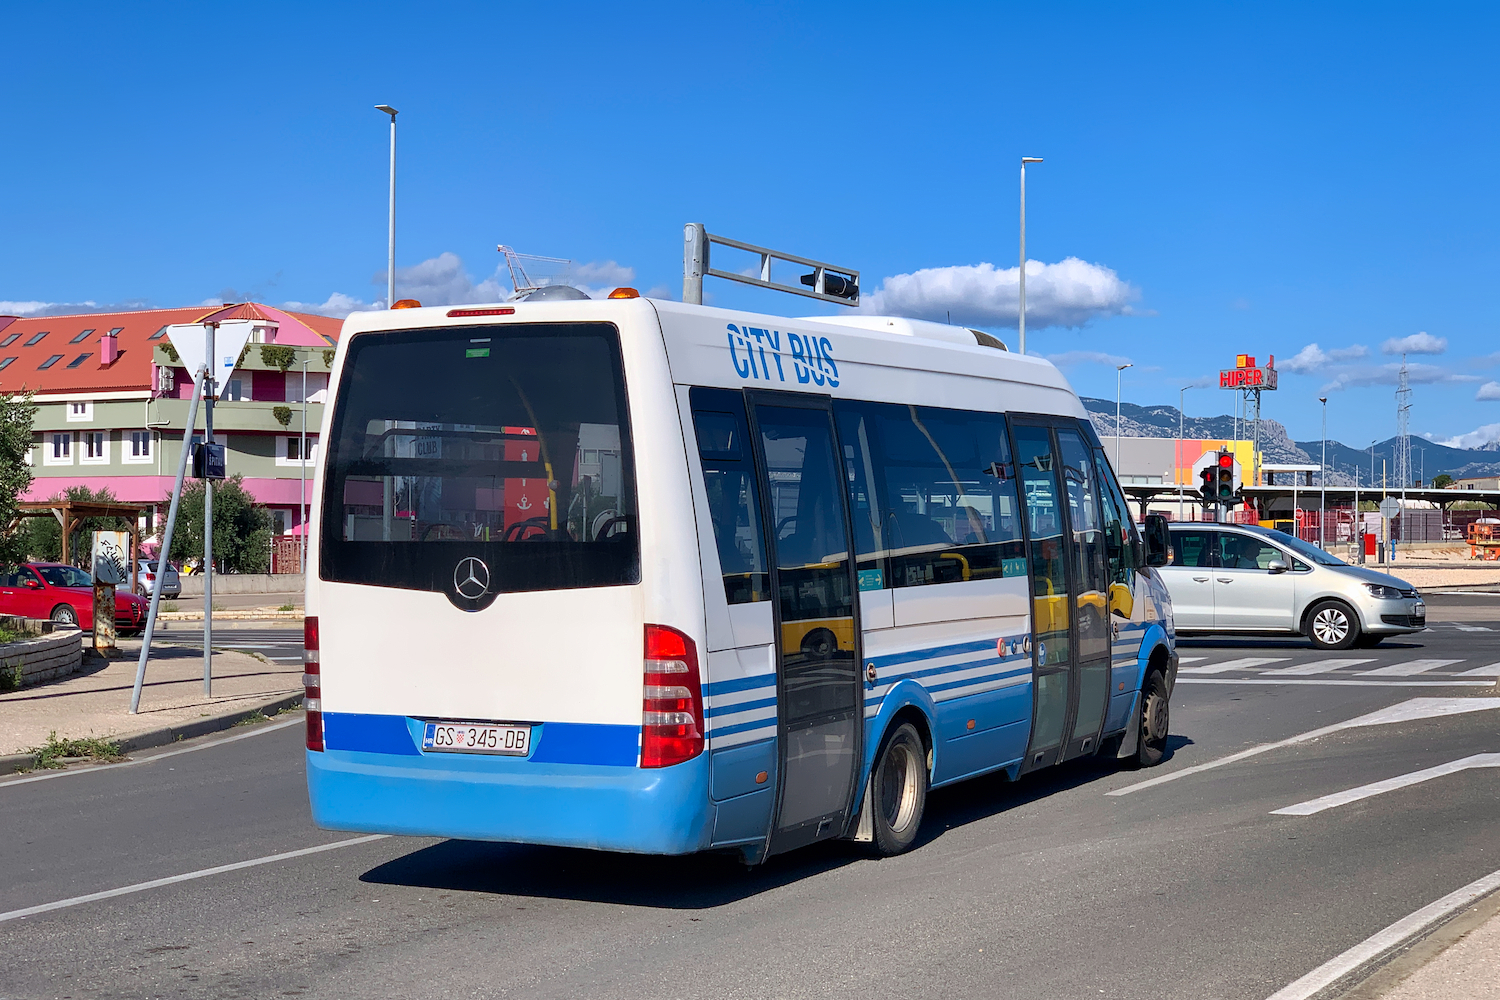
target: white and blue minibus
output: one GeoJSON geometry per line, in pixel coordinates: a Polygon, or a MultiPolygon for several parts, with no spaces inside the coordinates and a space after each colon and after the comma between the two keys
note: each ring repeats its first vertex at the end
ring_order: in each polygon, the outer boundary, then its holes
{"type": "Polygon", "coordinates": [[[1169,597],[1155,568],[1166,561],[1166,528],[1150,517],[1142,537],[1078,398],[1054,365],[963,327],[868,315],[795,319],[644,298],[625,288],[603,301],[556,286],[550,299],[352,314],[338,346],[317,471],[306,590],[307,775],[313,815],[323,828],[669,854],[728,849],[751,862],[824,839],[850,838],[890,855],[913,845],[929,789],[1000,770],[1011,777],[1091,754],[1153,765],[1164,753],[1177,660],[1169,597]]]}

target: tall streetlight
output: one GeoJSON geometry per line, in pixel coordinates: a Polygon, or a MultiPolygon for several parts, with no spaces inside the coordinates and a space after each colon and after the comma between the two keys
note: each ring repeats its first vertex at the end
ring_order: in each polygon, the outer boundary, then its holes
{"type": "Polygon", "coordinates": [[[395,301],[394,282],[395,224],[394,216],[395,210],[396,156],[396,118],[398,110],[385,104],[375,106],[376,110],[390,115],[389,207],[388,214],[388,275],[386,308],[391,309],[395,301]]]}
{"type": "Polygon", "coordinates": [[[1121,473],[1121,437],[1122,433],[1121,426],[1121,374],[1125,368],[1133,367],[1133,363],[1117,364],[1117,398],[1116,431],[1117,443],[1115,467],[1117,478],[1121,473]]]}
{"type": "Polygon", "coordinates": [[[1327,397],[1318,397],[1322,407],[1322,453],[1320,461],[1320,524],[1319,539],[1320,547],[1326,550],[1326,533],[1324,525],[1326,520],[1326,445],[1327,441],[1326,424],[1327,397]]]}
{"type": "MultiPolygon", "coordinates": [[[[1180,460],[1182,456],[1181,449],[1184,436],[1184,397],[1187,390],[1194,387],[1194,385],[1189,385],[1180,388],[1179,397],[1179,433],[1177,445],[1178,459],[1177,464],[1179,468],[1176,473],[1179,479],[1179,507],[1178,520],[1182,521],[1184,516],[1183,493],[1183,485],[1181,481],[1180,460]]],[[[1118,413],[1117,415],[1117,431],[1118,427],[1118,413]]]]}
{"type": "Polygon", "coordinates": [[[1022,313],[1020,317],[1020,342],[1022,342],[1022,354],[1026,354],[1026,164],[1031,163],[1041,163],[1041,156],[1022,156],[1022,275],[1022,313]]]}

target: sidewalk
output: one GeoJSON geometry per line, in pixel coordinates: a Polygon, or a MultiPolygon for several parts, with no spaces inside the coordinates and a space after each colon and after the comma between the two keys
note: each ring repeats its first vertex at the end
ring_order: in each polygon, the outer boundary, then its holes
{"type": "Polygon", "coordinates": [[[1378,994],[1381,1000],[1500,1000],[1500,912],[1494,912],[1484,922],[1466,933],[1388,991],[1378,994]]]}
{"type": "Polygon", "coordinates": [[[148,664],[139,713],[131,716],[128,710],[140,647],[140,640],[120,640],[121,659],[107,661],[87,656],[82,671],[61,680],[0,694],[0,774],[30,765],[29,759],[12,756],[45,743],[53,731],[61,738],[101,737],[117,742],[123,750],[140,749],[227,728],[256,710],[269,712],[299,703],[302,694],[300,662],[270,662],[243,652],[216,651],[213,657],[213,698],[203,696],[201,647],[171,644],[158,637],[148,664]]]}

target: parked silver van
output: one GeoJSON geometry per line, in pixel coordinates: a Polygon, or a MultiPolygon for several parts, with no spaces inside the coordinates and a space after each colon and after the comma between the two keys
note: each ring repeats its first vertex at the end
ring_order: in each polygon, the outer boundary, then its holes
{"type": "Polygon", "coordinates": [[[1348,564],[1317,547],[1282,532],[1254,526],[1186,522],[1169,525],[1173,560],[1160,570],[1171,596],[1177,633],[1302,634],[1320,648],[1341,650],[1357,646],[1372,646],[1387,637],[1418,632],[1426,627],[1426,605],[1414,587],[1391,575],[1348,564]]]}

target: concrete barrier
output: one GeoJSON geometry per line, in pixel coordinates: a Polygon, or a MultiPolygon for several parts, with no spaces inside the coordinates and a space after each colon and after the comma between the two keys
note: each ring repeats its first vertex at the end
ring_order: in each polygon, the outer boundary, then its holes
{"type": "Polygon", "coordinates": [[[5,687],[20,687],[62,677],[76,672],[82,664],[83,640],[81,632],[70,629],[0,645],[0,671],[5,674],[5,687]]]}
{"type": "MultiPolygon", "coordinates": [[[[302,593],[305,589],[304,576],[300,574],[227,574],[221,573],[214,576],[214,594],[277,594],[302,593]]],[[[202,575],[179,575],[182,598],[197,597],[201,598],[204,592],[202,575]]]]}

